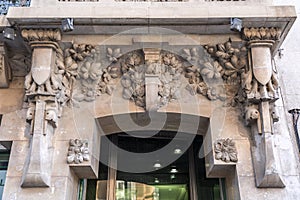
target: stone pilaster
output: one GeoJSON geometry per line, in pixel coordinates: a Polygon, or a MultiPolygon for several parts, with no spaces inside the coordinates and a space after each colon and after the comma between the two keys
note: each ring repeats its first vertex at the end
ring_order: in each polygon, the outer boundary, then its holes
{"type": "Polygon", "coordinates": [[[8,65],[6,61],[5,51],[4,48],[4,44],[2,43],[0,43],[0,88],[7,88],[9,85],[9,70],[8,65]]]}
{"type": "Polygon", "coordinates": [[[249,40],[248,44],[249,50],[249,59],[250,65],[247,73],[247,77],[244,85],[248,86],[245,89],[247,98],[245,112],[246,121],[251,127],[254,144],[252,147],[252,155],[257,187],[268,188],[281,188],[285,186],[280,175],[280,170],[279,163],[276,157],[276,148],[274,145],[274,132],[273,123],[279,120],[277,115],[276,115],[274,102],[278,99],[277,94],[278,82],[275,74],[273,71],[272,57],[271,50],[276,40],[278,40],[281,32],[275,28],[245,28],[244,32],[244,39],[249,40]]]}
{"type": "Polygon", "coordinates": [[[26,119],[28,124],[27,134],[30,134],[30,143],[29,152],[26,159],[24,169],[21,186],[24,187],[49,187],[51,182],[52,156],[52,137],[57,126],[59,115],[60,117],[61,102],[59,98],[62,94],[63,85],[62,82],[62,77],[63,69],[59,69],[57,65],[57,61],[60,48],[57,42],[60,38],[60,32],[57,30],[23,30],[22,33],[23,38],[28,41],[32,49],[32,64],[30,73],[26,76],[25,83],[26,95],[29,106],[26,119]]]}

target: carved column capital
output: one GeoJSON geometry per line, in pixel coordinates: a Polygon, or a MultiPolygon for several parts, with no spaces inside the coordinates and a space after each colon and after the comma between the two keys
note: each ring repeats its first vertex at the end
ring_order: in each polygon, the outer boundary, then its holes
{"type": "Polygon", "coordinates": [[[59,29],[23,29],[21,33],[22,37],[28,42],[46,41],[49,41],[56,42],[61,40],[61,33],[59,29]]]}
{"type": "Polygon", "coordinates": [[[279,28],[275,27],[258,27],[260,28],[252,27],[244,27],[242,31],[242,38],[247,41],[258,40],[271,40],[275,41],[280,39],[281,35],[281,31],[279,28]]]}

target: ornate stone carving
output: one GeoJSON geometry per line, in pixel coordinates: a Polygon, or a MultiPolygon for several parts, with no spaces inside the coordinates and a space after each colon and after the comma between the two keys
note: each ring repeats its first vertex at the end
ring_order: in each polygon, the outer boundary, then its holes
{"type": "Polygon", "coordinates": [[[245,114],[246,125],[250,126],[254,142],[252,149],[252,155],[257,187],[284,187],[284,184],[278,170],[278,164],[275,154],[275,148],[273,138],[274,130],[273,123],[278,121],[279,119],[274,103],[278,98],[277,92],[278,86],[278,81],[275,73],[273,69],[271,50],[275,41],[279,39],[281,34],[280,30],[277,28],[265,28],[244,28],[243,33],[244,39],[249,41],[248,45],[250,53],[250,66],[244,69],[241,75],[244,100],[245,114]]]}
{"type": "Polygon", "coordinates": [[[101,64],[98,57],[98,53],[94,46],[85,44],[73,44],[70,48],[65,49],[65,63],[67,70],[69,79],[72,80],[72,86],[76,78],[79,80],[79,87],[77,93],[71,96],[76,100],[79,101],[85,100],[86,101],[93,101],[97,95],[97,85],[101,75],[102,75],[101,64]]]}
{"type": "Polygon", "coordinates": [[[224,161],[225,162],[236,162],[238,161],[237,154],[237,150],[235,146],[235,144],[233,140],[229,138],[225,139],[218,139],[215,143],[214,145],[215,159],[224,161]]]}
{"type": "Polygon", "coordinates": [[[21,33],[23,38],[27,41],[29,42],[44,41],[57,41],[61,40],[61,34],[59,30],[60,29],[23,29],[21,33]]]}
{"type": "Polygon", "coordinates": [[[31,70],[25,78],[25,85],[26,95],[29,106],[26,119],[29,128],[26,130],[31,134],[30,149],[25,165],[22,180],[22,187],[47,187],[50,185],[51,177],[51,167],[52,154],[50,150],[49,150],[52,144],[52,138],[58,123],[59,116],[60,118],[62,106],[67,102],[70,97],[70,85],[65,68],[64,61],[63,52],[57,42],[61,38],[59,30],[28,30],[23,30],[22,35],[29,43],[33,50],[32,57],[32,62],[31,70]]]}
{"type": "Polygon", "coordinates": [[[89,153],[88,142],[87,140],[74,139],[70,139],[69,144],[68,154],[67,159],[67,163],[70,164],[74,163],[77,164],[83,163],[85,161],[89,161],[90,159],[89,153]]]}
{"type": "Polygon", "coordinates": [[[244,46],[237,48],[233,47],[232,43],[230,40],[222,44],[218,44],[215,46],[206,45],[202,48],[183,49],[183,57],[187,59],[193,65],[186,68],[185,76],[189,79],[189,83],[186,87],[193,95],[197,94],[201,94],[207,96],[209,100],[214,100],[218,99],[222,100],[226,100],[228,105],[235,105],[235,98],[238,94],[240,86],[240,79],[242,71],[246,69],[248,65],[247,60],[247,50],[244,46]]]}
{"type": "Polygon", "coordinates": [[[113,48],[107,48],[107,57],[110,62],[117,62],[118,59],[121,55],[122,57],[121,50],[120,48],[111,49],[113,48]]]}
{"type": "Polygon", "coordinates": [[[243,29],[242,33],[242,37],[246,40],[277,40],[279,39],[281,35],[281,31],[279,28],[273,27],[265,27],[253,28],[255,27],[247,28],[247,27],[243,29]]]}
{"type": "Polygon", "coordinates": [[[124,88],[123,89],[123,98],[133,100],[136,104],[137,105],[141,107],[145,107],[145,72],[146,68],[144,64],[143,65],[144,62],[140,52],[134,52],[129,54],[121,64],[121,69],[123,73],[122,80],[121,78],[121,83],[124,88]]]}
{"type": "MultiPolygon", "coordinates": [[[[212,100],[220,99],[221,100],[230,99],[230,102],[234,102],[234,98],[237,94],[238,89],[232,90],[228,92],[224,85],[235,85],[236,89],[240,79],[241,74],[247,65],[247,49],[243,47],[235,48],[232,45],[231,41],[213,46],[205,46],[205,48],[199,48],[183,49],[182,57],[166,51],[157,51],[157,49],[144,49],[144,53],[138,50],[121,56],[120,49],[114,49],[110,48],[106,49],[107,57],[112,63],[107,67],[101,69],[100,60],[95,60],[101,56],[93,49],[89,55],[82,56],[78,59],[69,59],[69,66],[74,66],[70,69],[74,69],[78,68],[81,91],[74,95],[74,99],[80,100],[93,101],[95,97],[101,93],[111,94],[114,88],[115,79],[121,78],[121,83],[123,87],[123,97],[134,101],[138,106],[145,107],[145,76],[152,76],[151,81],[155,75],[158,77],[158,92],[156,103],[158,107],[164,105],[171,100],[179,98],[179,88],[181,84],[180,78],[182,74],[189,79],[189,84],[185,87],[194,95],[198,93],[206,96],[212,100]]],[[[76,55],[74,49],[71,54],[76,55]]]]}

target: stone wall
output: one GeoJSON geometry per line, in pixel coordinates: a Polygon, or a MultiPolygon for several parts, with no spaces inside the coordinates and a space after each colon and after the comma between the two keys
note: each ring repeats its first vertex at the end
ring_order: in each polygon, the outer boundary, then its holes
{"type": "MultiPolygon", "coordinates": [[[[254,132],[254,137],[249,128],[245,126],[243,115],[239,107],[227,106],[222,107],[210,100],[222,99],[222,95],[218,95],[206,88],[206,93],[197,88],[193,90],[193,86],[202,86],[195,77],[200,77],[201,73],[190,66],[180,65],[172,54],[165,60],[171,67],[185,69],[189,73],[181,74],[180,82],[187,84],[188,79],[192,82],[186,91],[186,85],[174,89],[180,93],[182,98],[178,99],[166,98],[175,94],[162,95],[157,92],[144,91],[143,95],[127,96],[124,100],[124,91],[132,90],[131,80],[120,81],[113,87],[117,88],[112,92],[108,85],[104,84],[105,91],[98,98],[94,82],[96,78],[106,79],[118,61],[120,50],[110,47],[121,44],[129,49],[136,47],[134,43],[138,43],[144,45],[138,49],[148,59],[147,67],[155,67],[148,72],[154,77],[157,64],[157,48],[153,50],[153,43],[166,43],[183,48],[185,44],[190,44],[189,48],[182,49],[187,54],[185,58],[195,63],[195,51],[191,48],[193,44],[210,44],[203,47],[221,60],[224,66],[215,62],[209,63],[203,62],[206,69],[201,72],[203,76],[220,78],[218,70],[226,65],[228,75],[226,81],[230,82],[230,76],[237,79],[240,75],[228,72],[243,62],[236,57],[228,62],[227,58],[222,60],[222,55],[226,57],[226,51],[241,52],[242,46],[237,49],[232,48],[231,42],[241,44],[242,40],[239,34],[229,31],[228,24],[222,25],[202,26],[202,36],[189,33],[181,35],[166,33],[162,36],[126,34],[116,37],[112,35],[99,35],[103,28],[84,36],[84,29],[64,35],[60,41],[67,50],[71,42],[88,43],[95,45],[106,42],[107,48],[101,57],[102,61],[108,57],[115,64],[101,73],[91,70],[91,74],[86,73],[91,64],[97,68],[97,62],[91,58],[84,63],[85,69],[81,68],[78,80],[79,89],[78,102],[64,107],[59,120],[55,114],[61,111],[57,107],[52,117],[42,115],[44,110],[39,111],[43,118],[35,120],[42,126],[44,121],[49,131],[40,135],[54,134],[53,139],[48,141],[48,146],[39,146],[38,150],[43,148],[54,157],[41,155],[36,155],[47,161],[44,166],[53,165],[49,173],[52,180],[41,188],[31,188],[41,185],[23,185],[26,159],[30,151],[30,138],[36,133],[28,130],[32,126],[34,130],[38,132],[39,128],[34,129],[33,117],[30,109],[47,95],[53,97],[52,101],[56,101],[63,94],[55,95],[51,94],[51,86],[56,87],[55,91],[64,92],[68,91],[51,84],[57,83],[65,72],[58,73],[63,65],[68,63],[70,68],[75,67],[74,61],[82,61],[79,54],[87,52],[76,52],[81,46],[70,48],[66,57],[74,57],[64,62],[62,57],[63,53],[57,46],[57,42],[48,42],[48,31],[39,30],[37,35],[34,31],[25,31],[23,37],[31,42],[32,48],[41,48],[56,49],[58,60],[51,53],[51,57],[57,61],[51,64],[51,81],[46,78],[43,83],[35,83],[39,79],[26,76],[25,85],[27,98],[32,98],[32,105],[23,102],[24,88],[24,78],[20,77],[13,79],[8,88],[0,90],[1,103],[0,112],[3,116],[0,134],[0,141],[13,141],[12,150],[3,199],[30,199],[39,195],[49,199],[76,199],[78,178],[93,178],[97,174],[98,168],[100,135],[113,133],[125,130],[134,130],[125,119],[124,129],[113,124],[110,119],[112,115],[119,116],[123,114],[140,113],[152,109],[152,103],[158,98],[168,101],[162,106],[154,109],[158,114],[174,113],[165,130],[174,130],[178,116],[183,115],[190,115],[199,116],[206,119],[205,124],[200,124],[202,128],[198,133],[204,135],[208,129],[205,140],[206,165],[207,177],[226,177],[228,199],[296,199],[300,196],[299,167],[299,156],[294,137],[289,109],[296,108],[300,99],[298,92],[297,65],[300,60],[300,51],[295,48],[299,37],[297,32],[299,25],[297,21],[284,43],[281,58],[276,57],[276,70],[280,77],[280,98],[276,103],[276,107],[280,114],[280,122],[275,123],[274,136],[274,146],[278,169],[286,188],[266,189],[256,187],[254,163],[256,148],[255,138],[261,137],[259,130],[254,132]],[[223,138],[232,138],[236,145],[237,154],[224,162],[212,151],[216,141],[224,141],[223,138]],[[89,140],[90,158],[76,158],[72,149],[73,142],[68,140],[77,138],[89,140]],[[193,43],[185,43],[187,37],[193,38],[193,43]],[[219,50],[218,54],[213,50],[218,43],[219,50]],[[41,99],[33,100],[34,96],[41,96],[41,99]],[[228,36],[221,31],[226,28],[228,36]],[[89,86],[93,86],[91,91],[86,90],[89,86]],[[144,47],[152,41],[152,46],[144,47]],[[148,100],[148,95],[155,97],[148,100]],[[208,119],[211,124],[208,128],[208,119]],[[103,129],[99,130],[101,124],[103,129]]],[[[254,10],[261,14],[250,11],[246,11],[247,7],[241,7],[245,12],[253,14],[245,22],[245,26],[257,26],[263,23],[269,27],[272,26],[272,21],[260,21],[267,11],[270,18],[284,16],[283,8],[264,7],[260,10],[254,10]],[[256,19],[258,14],[261,18],[256,19]]],[[[11,22],[18,19],[25,27],[28,21],[35,19],[35,14],[41,12],[42,8],[32,9],[31,17],[15,9],[9,16],[11,22]]],[[[224,16],[214,11],[220,23],[229,22],[228,18],[235,10],[226,9],[224,16]]],[[[57,1],[33,1],[32,7],[44,5],[56,5],[57,1]]],[[[248,125],[257,128],[256,121],[259,116],[249,118],[248,125]]],[[[128,58],[124,57],[125,65],[127,61],[135,63],[133,54],[128,53],[128,58]]],[[[205,14],[198,14],[196,9],[192,9],[194,18],[201,17],[204,21],[205,14]]],[[[88,24],[91,17],[89,12],[85,11],[87,18],[81,19],[83,23],[88,24]]],[[[93,23],[106,22],[98,12],[97,17],[102,19],[92,19],[93,23]]],[[[161,15],[152,8],[152,17],[161,15]]],[[[57,19],[47,16],[45,23],[57,19]]],[[[193,125],[190,120],[185,120],[186,127],[193,125]]],[[[292,7],[286,7],[291,14],[291,21],[293,11],[292,7]]],[[[163,13],[163,18],[174,11],[170,8],[169,13],[163,13]]],[[[267,39],[277,40],[277,34],[267,39]]],[[[238,10],[239,14],[243,17],[243,10],[238,10]]],[[[275,117],[271,120],[269,115],[266,120],[275,121],[275,117]]],[[[185,16],[191,17],[190,13],[186,11],[185,16]]],[[[270,54],[270,50],[266,48],[264,52],[270,54]]],[[[262,4],[270,1],[256,1],[262,4]]],[[[143,16],[143,12],[139,11],[138,16],[143,16]]],[[[198,132],[190,129],[185,132],[198,132]]],[[[133,14],[127,9],[127,15],[133,14]]],[[[60,5],[67,4],[67,2],[60,2],[60,5]]],[[[206,2],[216,4],[221,2],[206,2]]],[[[156,28],[152,33],[158,33],[156,28]]],[[[73,15],[80,15],[74,11],[73,15]]],[[[284,23],[277,23],[283,27],[284,23]]],[[[273,3],[282,3],[277,0],[273,3]]],[[[135,75],[141,73],[134,71],[135,75]]],[[[114,78],[120,78],[118,74],[114,78]]],[[[254,37],[251,32],[250,37],[254,37]]],[[[270,42],[266,46],[271,46],[270,42]]],[[[162,81],[156,77],[157,81],[162,81]]],[[[49,102],[49,98],[44,101],[49,102]]],[[[190,27],[189,31],[194,30],[190,27]]]]}

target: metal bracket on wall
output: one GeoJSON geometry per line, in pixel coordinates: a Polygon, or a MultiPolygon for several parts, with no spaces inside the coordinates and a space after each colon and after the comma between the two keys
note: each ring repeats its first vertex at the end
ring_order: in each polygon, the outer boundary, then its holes
{"type": "Polygon", "coordinates": [[[298,122],[300,114],[300,109],[296,108],[297,109],[292,109],[288,111],[291,115],[292,113],[293,122],[293,126],[295,135],[298,148],[299,153],[300,151],[300,140],[298,130],[298,122]]]}

